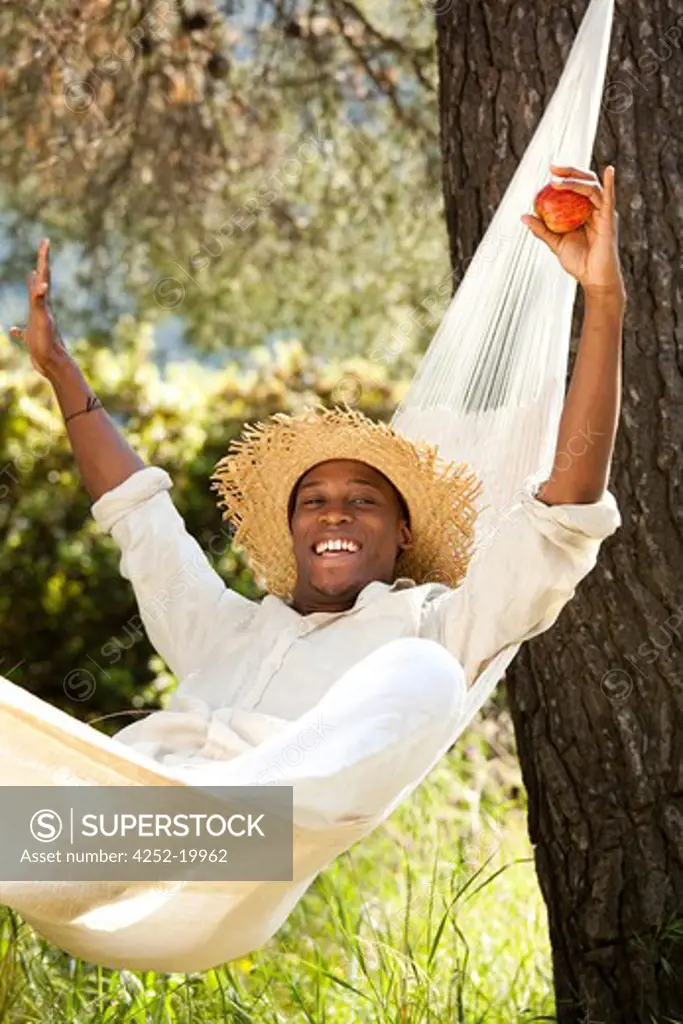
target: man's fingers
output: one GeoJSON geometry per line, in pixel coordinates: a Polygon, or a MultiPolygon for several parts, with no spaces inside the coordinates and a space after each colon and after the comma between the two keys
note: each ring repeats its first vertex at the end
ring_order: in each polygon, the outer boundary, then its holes
{"type": "Polygon", "coordinates": [[[33,270],[27,277],[27,282],[29,293],[29,297],[32,304],[37,304],[41,306],[44,304],[44,300],[49,290],[49,283],[41,279],[38,271],[33,270]]]}
{"type": "Polygon", "coordinates": [[[43,283],[49,284],[50,267],[49,266],[49,239],[43,239],[39,246],[37,271],[38,279],[43,283]]]}
{"type": "Polygon", "coordinates": [[[540,218],[529,214],[525,214],[521,218],[535,236],[545,242],[554,253],[560,244],[561,237],[550,230],[540,218]]]}
{"type": "Polygon", "coordinates": [[[614,208],[615,204],[615,169],[613,165],[608,165],[603,174],[603,183],[605,199],[610,207],[614,208]]]}
{"type": "Polygon", "coordinates": [[[582,170],[571,166],[563,166],[554,164],[550,164],[551,170],[562,177],[566,177],[579,178],[585,180],[590,180],[599,181],[597,174],[595,172],[582,170]]]}
{"type": "Polygon", "coordinates": [[[572,191],[585,196],[590,199],[596,209],[601,209],[603,204],[603,193],[602,188],[599,182],[591,183],[580,183],[577,181],[565,181],[559,182],[553,182],[553,187],[559,190],[566,191],[572,191]]]}
{"type": "Polygon", "coordinates": [[[25,337],[25,328],[21,328],[15,325],[10,327],[10,335],[12,339],[17,340],[24,343],[25,337]]]}

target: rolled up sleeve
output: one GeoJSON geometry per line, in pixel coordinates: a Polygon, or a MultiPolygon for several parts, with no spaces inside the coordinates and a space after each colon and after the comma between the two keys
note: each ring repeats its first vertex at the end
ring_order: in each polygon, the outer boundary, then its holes
{"type": "Polygon", "coordinates": [[[556,621],[562,609],[573,596],[579,583],[595,566],[602,541],[615,532],[622,522],[614,494],[606,490],[601,499],[593,504],[546,505],[535,497],[538,487],[528,486],[522,490],[512,513],[499,524],[481,551],[477,550],[463,584],[456,590],[445,588],[426,601],[422,610],[420,633],[446,647],[462,664],[470,687],[491,660],[503,651],[545,631],[556,621]]]}
{"type": "Polygon", "coordinates": [[[113,537],[121,551],[120,572],[132,584],[144,626],[152,644],[176,676],[180,678],[200,669],[205,658],[209,639],[252,604],[249,600],[229,589],[212,567],[198,543],[190,535],[168,492],[173,485],[170,476],[159,467],[148,467],[134,473],[121,484],[103,495],[93,505],[91,511],[98,525],[113,537]]]}

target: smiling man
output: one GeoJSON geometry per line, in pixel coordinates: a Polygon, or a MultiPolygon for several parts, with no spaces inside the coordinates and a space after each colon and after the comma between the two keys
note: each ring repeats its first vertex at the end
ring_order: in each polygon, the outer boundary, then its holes
{"type": "Polygon", "coordinates": [[[202,914],[184,917],[180,906],[160,908],[136,925],[85,939],[75,926],[58,934],[89,958],[110,964],[153,969],[193,969],[245,954],[274,933],[319,869],[387,817],[422,780],[469,722],[467,690],[519,644],[549,628],[596,562],[601,543],[621,525],[616,503],[607,486],[620,402],[621,331],[625,298],[617,254],[613,175],[608,169],[603,188],[592,173],[559,167],[596,206],[593,223],[560,239],[533,218],[525,221],[583,286],[586,310],[580,346],[559,429],[556,464],[542,488],[521,493],[518,513],[501,524],[494,542],[470,572],[480,486],[473,470],[442,461],[434,447],[411,439],[355,410],[318,408],[248,426],[216,468],[214,486],[234,531],[233,546],[245,556],[266,595],[255,602],[228,588],[188,532],[169,495],[173,482],[161,467],[147,467],[118,432],[59,338],[49,307],[48,244],[41,244],[37,271],[31,276],[29,327],[14,333],[25,341],[35,367],[53,384],[96,520],[121,548],[121,573],[132,582],[147,635],[180,681],[169,708],[123,728],[116,739],[161,763],[182,767],[184,780],[223,785],[284,784],[293,786],[297,837],[294,882],[283,888],[204,907],[202,914]],[[168,952],[154,954],[162,939],[184,949],[192,943],[194,967],[168,952]],[[592,441],[567,467],[564,453],[587,431],[592,441]]]}
{"type": "Polygon", "coordinates": [[[314,611],[343,611],[351,607],[364,587],[374,579],[391,585],[394,578],[396,560],[411,544],[410,517],[402,496],[384,475],[366,464],[353,460],[332,460],[317,465],[303,476],[293,490],[289,505],[289,519],[295,558],[299,569],[291,607],[304,615],[314,611]]]}

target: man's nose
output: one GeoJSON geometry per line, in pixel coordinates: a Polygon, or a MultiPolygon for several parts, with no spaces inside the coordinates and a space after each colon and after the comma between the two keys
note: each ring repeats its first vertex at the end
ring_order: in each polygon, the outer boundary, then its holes
{"type": "Polygon", "coordinates": [[[329,508],[321,511],[319,518],[321,522],[333,522],[348,521],[351,517],[350,511],[340,506],[338,507],[329,508]]]}

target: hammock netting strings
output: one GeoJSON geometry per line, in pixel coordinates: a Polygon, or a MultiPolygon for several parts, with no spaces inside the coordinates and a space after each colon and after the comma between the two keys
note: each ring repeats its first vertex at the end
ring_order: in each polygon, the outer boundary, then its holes
{"type": "MultiPolygon", "coordinates": [[[[416,374],[416,378],[391,423],[411,438],[436,444],[445,458],[469,464],[482,478],[483,494],[474,556],[463,586],[467,588],[496,556],[496,523],[509,515],[522,491],[547,477],[551,469],[565,389],[575,283],[561,268],[555,256],[519,221],[535,194],[548,181],[550,163],[589,167],[595,137],[606,68],[614,0],[591,0],[558,86],[534,136],[416,374]]],[[[148,882],[0,882],[0,902],[15,908],[45,937],[72,954],[107,966],[170,971],[203,970],[262,946],[275,933],[318,872],[367,832],[343,829],[324,834],[307,826],[313,812],[305,780],[294,789],[294,879],[290,882],[189,882],[176,892],[148,882]]],[[[277,726],[248,752],[211,766],[209,774],[159,764],[0,678],[0,784],[5,785],[201,785],[248,785],[252,768],[282,736],[277,726]]],[[[458,736],[496,687],[518,647],[508,648],[491,661],[466,693],[458,736]]],[[[456,736],[435,741],[434,759],[443,755],[456,736]]],[[[303,721],[283,722],[284,735],[303,721]]],[[[430,768],[425,763],[413,783],[417,784],[430,768]]]]}

